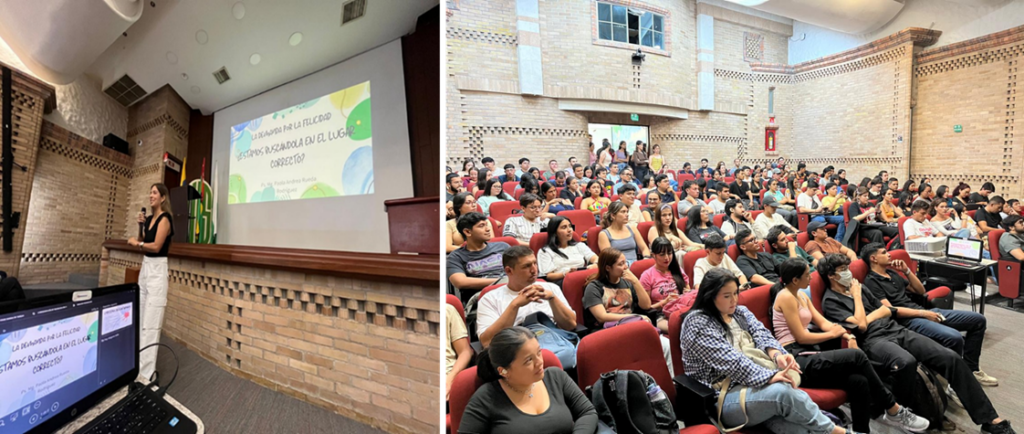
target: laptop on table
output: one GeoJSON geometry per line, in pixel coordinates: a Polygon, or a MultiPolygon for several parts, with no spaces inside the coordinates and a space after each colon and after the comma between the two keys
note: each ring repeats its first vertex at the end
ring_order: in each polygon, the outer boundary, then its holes
{"type": "Polygon", "coordinates": [[[965,267],[975,267],[980,264],[983,258],[983,244],[981,240],[976,240],[967,238],[947,237],[945,249],[945,256],[934,261],[951,265],[965,267]]]}
{"type": "MultiPolygon", "coordinates": [[[[54,432],[88,411],[117,391],[133,383],[139,373],[139,287],[134,283],[0,304],[0,434],[38,434],[54,432]]],[[[152,433],[196,433],[196,425],[151,389],[142,387],[140,393],[131,393],[77,432],[84,433],[125,432],[152,433]]]]}

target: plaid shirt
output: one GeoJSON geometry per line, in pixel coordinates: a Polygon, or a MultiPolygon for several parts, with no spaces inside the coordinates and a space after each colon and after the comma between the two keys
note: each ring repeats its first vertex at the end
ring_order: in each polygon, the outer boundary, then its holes
{"type": "MultiPolygon", "coordinates": [[[[755,363],[745,356],[727,340],[724,329],[713,319],[699,312],[694,312],[686,316],[682,328],[681,337],[682,357],[685,368],[685,374],[709,387],[728,376],[732,377],[731,384],[758,387],[766,385],[777,371],[765,368],[755,363]]],[[[745,306],[738,306],[733,316],[742,315],[746,321],[756,347],[765,351],[770,348],[778,349],[782,354],[786,354],[779,343],[756,317],[745,306]]]]}

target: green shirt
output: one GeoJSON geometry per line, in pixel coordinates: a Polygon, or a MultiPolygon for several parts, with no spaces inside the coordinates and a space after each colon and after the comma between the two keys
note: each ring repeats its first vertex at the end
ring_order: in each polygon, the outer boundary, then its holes
{"type": "MultiPolygon", "coordinates": [[[[801,248],[802,247],[797,246],[796,251],[798,257],[805,260],[809,264],[810,272],[812,273],[816,271],[814,264],[814,258],[801,248]]],[[[789,258],[788,252],[784,254],[777,252],[773,254],[776,264],[780,264],[789,258]]]]}

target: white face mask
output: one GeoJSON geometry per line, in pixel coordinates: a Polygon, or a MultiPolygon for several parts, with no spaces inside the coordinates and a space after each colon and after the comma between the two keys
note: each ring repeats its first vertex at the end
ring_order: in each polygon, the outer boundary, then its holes
{"type": "Polygon", "coordinates": [[[852,272],[848,270],[838,273],[839,277],[838,283],[845,287],[849,287],[853,279],[852,272]]]}

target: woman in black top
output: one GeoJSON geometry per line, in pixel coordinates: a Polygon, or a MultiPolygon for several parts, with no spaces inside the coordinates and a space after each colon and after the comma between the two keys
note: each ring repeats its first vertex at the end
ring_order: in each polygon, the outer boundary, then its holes
{"type": "MultiPolygon", "coordinates": [[[[152,184],[149,195],[150,217],[145,217],[141,211],[138,215],[138,222],[144,224],[143,240],[133,237],[128,240],[128,244],[138,248],[145,253],[138,279],[140,288],[141,324],[140,349],[159,342],[165,307],[167,303],[168,273],[167,257],[173,233],[171,207],[168,196],[168,189],[163,183],[152,184]]],[[[141,353],[139,377],[143,382],[157,382],[154,377],[157,354],[157,347],[153,347],[141,353]]]]}
{"type": "Polygon", "coordinates": [[[526,328],[517,326],[505,329],[497,333],[488,346],[478,357],[477,376],[485,383],[474,393],[467,406],[457,430],[461,434],[503,433],[522,433],[591,434],[596,432],[598,419],[596,411],[592,404],[564,371],[557,367],[545,368],[539,343],[533,333],[526,328]]]}

